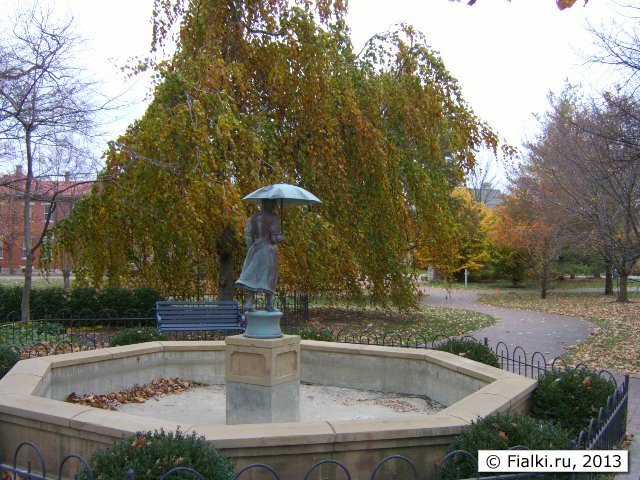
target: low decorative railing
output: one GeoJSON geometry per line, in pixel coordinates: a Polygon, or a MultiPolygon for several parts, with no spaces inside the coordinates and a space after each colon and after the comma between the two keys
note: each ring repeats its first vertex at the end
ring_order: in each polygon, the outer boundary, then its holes
{"type": "MultiPolygon", "coordinates": [[[[77,470],[71,474],[76,478],[81,475],[88,480],[93,480],[95,476],[88,462],[78,455],[68,455],[63,458],[57,472],[56,476],[48,476],[45,462],[36,445],[26,441],[17,447],[11,464],[5,463],[0,463],[1,469],[13,478],[27,478],[31,480],[61,480],[69,477],[69,473],[64,469],[75,466],[77,470]],[[21,454],[23,449],[28,449],[35,457],[39,464],[34,468],[30,462],[25,470],[16,466],[16,459],[21,454]]],[[[415,480],[421,479],[418,467],[410,459],[397,455],[386,457],[372,468],[370,480],[396,479],[399,466],[404,474],[401,478],[408,478],[415,480]],[[407,471],[411,477],[405,477],[407,471]]],[[[303,479],[317,478],[318,473],[323,469],[322,478],[329,480],[325,473],[326,467],[330,467],[336,471],[335,479],[351,479],[352,477],[348,467],[339,461],[328,459],[313,464],[307,471],[303,479]]],[[[277,471],[267,465],[261,464],[251,464],[237,471],[233,480],[240,480],[254,478],[259,474],[264,474],[259,478],[270,478],[276,480],[292,480],[290,479],[283,479],[277,471]]],[[[185,474],[195,479],[204,480],[203,476],[198,472],[190,468],[182,467],[176,467],[166,472],[158,480],[177,478],[185,478],[185,474]]],[[[133,469],[122,473],[122,478],[128,480],[135,480],[133,469]]],[[[0,462],[2,457],[0,451],[0,462]]]]}
{"type": "MultiPolygon", "coordinates": [[[[93,310],[85,308],[77,311],[65,310],[47,312],[39,318],[34,318],[29,322],[21,322],[19,312],[13,312],[0,321],[0,345],[7,344],[19,346],[44,342],[48,343],[55,342],[65,335],[71,338],[92,336],[93,340],[99,344],[104,342],[99,339],[117,329],[156,325],[155,308],[143,311],[136,309],[129,309],[119,313],[109,309],[93,310]]],[[[274,300],[274,305],[283,313],[281,323],[283,327],[293,327],[308,319],[309,313],[309,298],[307,294],[278,294],[274,300]]],[[[214,297],[204,296],[203,300],[208,300],[214,297]]]]}

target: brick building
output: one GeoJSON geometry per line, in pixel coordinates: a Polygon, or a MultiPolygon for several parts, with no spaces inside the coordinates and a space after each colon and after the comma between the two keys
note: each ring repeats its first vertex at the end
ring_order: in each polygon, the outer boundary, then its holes
{"type": "MultiPolygon", "coordinates": [[[[0,176],[0,268],[2,273],[19,274],[24,266],[26,255],[24,236],[24,197],[26,177],[21,166],[17,166],[15,172],[11,174],[0,176]]],[[[45,227],[49,216],[49,229],[57,222],[69,216],[74,206],[79,199],[90,192],[92,183],[71,181],[68,173],[59,179],[34,179],[32,183],[31,194],[29,226],[33,244],[37,242],[45,227]]],[[[62,269],[64,265],[53,265],[54,268],[62,269]]]]}

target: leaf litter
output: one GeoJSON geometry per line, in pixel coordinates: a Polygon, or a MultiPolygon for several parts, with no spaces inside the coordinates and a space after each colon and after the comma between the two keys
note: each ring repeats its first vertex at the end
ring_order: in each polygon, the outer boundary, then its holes
{"type": "Polygon", "coordinates": [[[111,410],[117,410],[119,406],[128,403],[143,403],[152,398],[156,397],[183,393],[195,387],[202,386],[206,386],[206,384],[191,380],[185,380],[177,378],[163,378],[154,380],[150,383],[145,385],[137,385],[131,388],[106,394],[93,394],[77,395],[74,391],[66,398],[66,402],[84,405],[96,408],[111,410]]]}

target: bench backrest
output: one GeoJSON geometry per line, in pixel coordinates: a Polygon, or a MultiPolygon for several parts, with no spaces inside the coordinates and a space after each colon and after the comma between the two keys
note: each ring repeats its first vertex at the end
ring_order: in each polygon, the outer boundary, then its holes
{"type": "Polygon", "coordinates": [[[242,317],[238,303],[234,301],[217,301],[207,302],[185,301],[158,301],[156,305],[156,313],[157,325],[160,330],[209,330],[242,329],[242,317]]]}

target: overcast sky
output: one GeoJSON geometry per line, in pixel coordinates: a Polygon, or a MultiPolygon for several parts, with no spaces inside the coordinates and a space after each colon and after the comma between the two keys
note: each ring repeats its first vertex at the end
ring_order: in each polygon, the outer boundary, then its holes
{"type": "MultiPolygon", "coordinates": [[[[425,34],[431,47],[440,52],[447,67],[459,81],[464,96],[479,117],[486,121],[513,145],[518,146],[537,130],[533,113],[542,113],[547,107],[547,95],[550,90],[559,91],[566,79],[588,87],[592,84],[598,88],[615,83],[603,70],[584,64],[584,56],[593,50],[591,37],[584,29],[585,20],[597,26],[617,18],[609,0],[590,0],[586,6],[579,0],[573,8],[559,12],[553,0],[480,0],[472,7],[466,6],[466,1],[428,0],[350,0],[348,21],[356,51],[375,33],[388,30],[397,22],[410,23],[425,34]]],[[[123,110],[118,121],[109,126],[110,138],[114,137],[144,111],[145,79],[133,81],[124,77],[118,67],[124,65],[130,57],[146,55],[150,45],[152,0],[111,0],[107,2],[80,0],[55,0],[55,8],[62,14],[73,15],[79,33],[86,38],[84,61],[97,78],[104,80],[106,94],[125,93],[124,98],[133,103],[131,107],[123,110]]],[[[18,0],[0,0],[10,3],[18,0]]]]}

